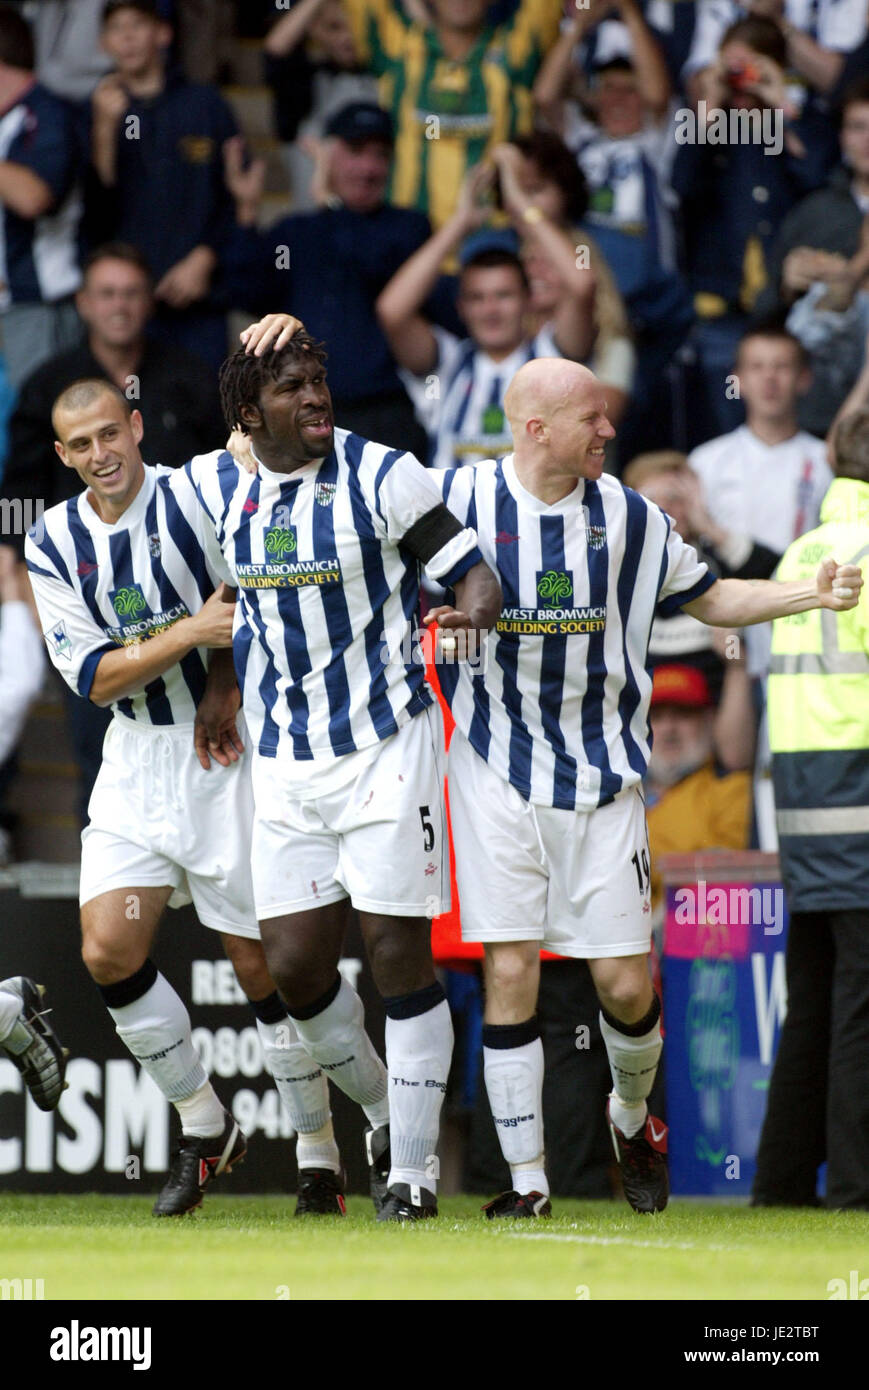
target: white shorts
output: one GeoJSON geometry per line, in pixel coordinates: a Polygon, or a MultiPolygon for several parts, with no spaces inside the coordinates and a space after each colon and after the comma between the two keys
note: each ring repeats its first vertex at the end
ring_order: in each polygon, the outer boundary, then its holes
{"type": "Polygon", "coordinates": [[[651,936],[648,845],[643,798],[635,787],[604,807],[586,812],[543,807],[526,802],[514,787],[496,775],[457,730],[449,749],[449,796],[460,910],[462,939],[469,942],[534,941],[558,955],[580,958],[606,958],[649,953],[651,936]]]}
{"type": "Polygon", "coordinates": [[[258,919],[264,920],[321,907],[348,897],[358,910],[393,916],[432,916],[449,909],[449,858],[444,813],[444,764],[442,723],[439,708],[432,705],[377,745],[326,763],[321,772],[313,765],[277,758],[253,757],[253,779],[255,810],[252,853],[254,892],[258,919]],[[303,795],[298,785],[301,768],[309,769],[303,795]]]}
{"type": "Polygon", "coordinates": [[[168,904],[174,908],[192,902],[202,925],[229,934],[258,939],[259,931],[254,910],[250,863],[250,845],[253,810],[249,753],[227,768],[215,764],[203,770],[193,748],[193,726],[142,726],[117,715],[109,726],[103,748],[103,761],[89,804],[90,825],[82,832],[80,904],[114,889],[169,886],[175,890],[168,904]]]}

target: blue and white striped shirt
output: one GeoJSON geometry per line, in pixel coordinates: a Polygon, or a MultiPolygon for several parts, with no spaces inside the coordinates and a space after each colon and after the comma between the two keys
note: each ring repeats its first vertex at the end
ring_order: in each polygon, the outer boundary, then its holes
{"type": "MultiPolygon", "coordinates": [[[[430,473],[411,456],[337,429],[331,454],[283,474],[260,465],[255,477],[244,472],[226,451],[199,456],[186,465],[173,485],[177,495],[191,485],[211,522],[239,596],[233,653],[248,725],[260,756],[329,761],[384,740],[432,702],[414,629],[419,593],[419,563],[401,544],[406,533],[443,501],[430,473]]],[[[424,567],[429,578],[452,584],[481,559],[473,529],[466,529],[442,546],[424,567]]]]}
{"type": "Polygon", "coordinates": [[[437,469],[445,469],[491,457],[510,448],[512,439],[503,406],[504,393],[516,372],[528,361],[537,357],[561,357],[550,329],[546,326],[535,337],[525,340],[506,358],[496,361],[476,346],[472,339],[461,339],[438,326],[433,329],[438,348],[437,363],[430,374],[417,376],[405,370],[399,372],[419,420],[429,435],[429,465],[437,469]]]}
{"type": "Polygon", "coordinates": [[[466,663],[439,666],[440,683],[459,730],[496,773],[534,804],[589,811],[642,781],[649,755],[648,713],[652,682],[645,663],[654,612],[669,612],[701,595],[715,580],[691,546],[685,545],[662,510],[605,474],[596,482],[581,479],[573,494],[548,506],[518,483],[512,455],[435,475],[451,512],[477,532],[483,558],[499,576],[503,594],[502,612],[488,639],[485,669],[475,674],[466,663]]]}
{"type": "MultiPolygon", "coordinates": [[[[26,537],[25,556],[50,658],[71,689],[88,698],[101,657],[122,647],[133,648],[199,610],[224,576],[222,558],[199,507],[189,507],[185,516],[168,484],[176,470],[146,466],[143,486],[121,518],[113,525],[100,520],[87,498],[87,490],[49,509],[26,537]]],[[[192,649],[182,660],[137,692],[114,703],[114,712],[136,722],[155,725],[192,724],[204,691],[208,659],[208,649],[192,649]]]]}

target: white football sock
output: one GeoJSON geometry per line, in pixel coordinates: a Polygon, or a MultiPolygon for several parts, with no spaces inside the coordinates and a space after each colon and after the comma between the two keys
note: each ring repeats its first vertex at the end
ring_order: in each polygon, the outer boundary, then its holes
{"type": "Polygon", "coordinates": [[[21,1013],[22,1002],[19,996],[0,990],[0,1043],[10,1035],[21,1013]]]}
{"type": "Polygon", "coordinates": [[[364,1007],[359,996],[342,977],[338,994],[324,1009],[308,1019],[291,1018],[307,1053],[322,1067],[328,1078],[353,1100],[361,1105],[370,1123],[376,1127],[388,1121],[388,1092],[386,1068],[376,1052],[364,1028],[364,1007]]]}
{"type": "MultiPolygon", "coordinates": [[[[439,1001],[410,1017],[392,1017],[389,1012],[391,1001],[387,1001],[387,1015],[385,1032],[387,1063],[389,1074],[389,1110],[391,1161],[389,1187],[402,1183],[436,1192],[438,1172],[437,1147],[439,1135],[439,1119],[449,1073],[454,1038],[448,1004],[438,986],[439,1001]]],[[[417,993],[425,996],[431,989],[433,999],[435,986],[417,993]]]]}
{"type": "Polygon", "coordinates": [[[526,1164],[510,1164],[511,1181],[513,1191],[523,1194],[534,1192],[549,1196],[549,1185],[544,1166],[544,1155],[542,1151],[535,1159],[526,1164]]]}
{"type": "MultiPolygon", "coordinates": [[[[490,1105],[502,1153],[510,1168],[513,1190],[522,1193],[538,1191],[548,1196],[549,1189],[544,1170],[544,1153],[542,1099],[544,1067],[543,1045],[539,1036],[521,1045],[508,1047],[486,1046],[485,1042],[498,1036],[499,1026],[484,1025],[484,1078],[490,1105]]],[[[527,1025],[521,1024],[515,1027],[522,1030],[527,1025]]],[[[504,1025],[505,1029],[513,1030],[512,1025],[504,1025]]]]}
{"type": "Polygon", "coordinates": [[[182,1125],[182,1131],[186,1136],[199,1137],[215,1137],[221,1134],[226,1123],[226,1111],[210,1082],[206,1081],[191,1097],[174,1102],[182,1125]]]}
{"type": "Polygon", "coordinates": [[[645,1099],[635,1104],[625,1104],[614,1091],[609,1094],[609,1117],[612,1122],[625,1138],[631,1138],[641,1130],[645,1124],[648,1112],[648,1107],[645,1099]]]}
{"type": "Polygon", "coordinates": [[[660,1029],[659,1015],[650,1029],[639,1036],[631,1036],[612,1026],[601,1012],[600,1026],[607,1052],[614,1084],[614,1092],[610,1099],[610,1119],[628,1139],[640,1130],[645,1121],[647,1113],[646,1098],[652,1089],[663,1044],[660,1029]]]}
{"type": "Polygon", "coordinates": [[[192,1042],[189,1015],[182,1001],[165,977],[158,973],[155,981],[140,998],[120,1007],[108,1007],[118,1035],[131,1053],[152,1078],[166,1098],[173,1103],[194,1099],[188,1122],[182,1119],[183,1132],[208,1137],[219,1134],[225,1122],[224,1108],[211,1087],[202,1064],[192,1042]]]}
{"type": "Polygon", "coordinates": [[[329,1169],[337,1174],[342,1171],[342,1167],[338,1147],[335,1141],[331,1116],[322,1127],[316,1131],[298,1134],[296,1153],[297,1164],[300,1170],[308,1168],[329,1169]]]}
{"type": "Polygon", "coordinates": [[[258,1018],[256,1024],[262,1047],[267,1070],[273,1079],[281,1101],[298,1136],[296,1156],[299,1167],[324,1167],[339,1173],[341,1165],[332,1127],[327,1080],[320,1066],[314,1062],[299,1040],[296,1027],[288,1015],[278,1023],[267,1023],[258,1018]]]}

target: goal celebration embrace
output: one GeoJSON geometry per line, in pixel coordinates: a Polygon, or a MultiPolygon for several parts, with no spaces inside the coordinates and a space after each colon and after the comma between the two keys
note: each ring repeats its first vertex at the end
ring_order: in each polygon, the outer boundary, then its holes
{"type": "MultiPolygon", "coordinates": [[[[399,542],[455,602],[435,603],[426,617],[443,632],[490,631],[484,672],[458,661],[440,665],[440,682],[455,721],[448,775],[463,936],[484,945],[483,1079],[513,1187],[483,1208],[491,1218],[550,1214],[543,1131],[543,1051],[536,1013],[541,948],[588,961],[600,1003],[600,1025],[614,1082],[606,1113],[627,1199],[638,1212],[657,1212],[667,1204],[666,1127],[646,1107],[661,1051],[660,1004],[647,967],[651,930],[649,856],[641,783],[649,753],[646,643],[656,607],[724,628],[758,623],[816,608],[843,612],[857,604],[862,583],[859,566],[825,561],[810,584],[717,580],[659,509],[603,474],[603,451],[612,433],[603,389],[587,369],[560,359],[538,359],[517,371],[504,398],[515,450],[501,459],[427,474],[410,458],[334,428],[321,349],[289,315],[270,315],[243,333],[244,347],[222,368],[222,397],[235,453],[194,459],[185,470],[239,592],[234,641],[246,720],[254,741],[253,890],[269,966],[311,1057],[333,1066],[332,1014],[339,1018],[334,969],[348,900],[358,910],[376,979],[379,954],[427,952],[424,895],[384,902],[400,875],[392,862],[374,885],[374,854],[355,861],[352,843],[365,844],[369,818],[347,812],[381,802],[375,770],[414,725],[430,726],[433,708],[420,663],[389,663],[416,611],[387,569],[388,546],[399,542]],[[299,873],[282,866],[280,897],[273,883],[288,831],[330,905],[315,908],[299,873]],[[560,577],[562,601],[605,615],[588,634],[539,585],[549,573],[560,577]],[[515,633],[504,616],[519,608],[556,616],[544,635],[515,633]],[[272,562],[278,518],[294,560],[272,562]],[[308,805],[304,829],[285,807],[291,789],[308,805]],[[287,624],[296,624],[299,680],[289,667],[287,624]],[[321,761],[329,800],[321,804],[313,788],[321,761]],[[286,767],[282,809],[275,796],[276,771],[286,767]],[[391,591],[391,605],[373,608],[372,595],[391,591]],[[349,803],[334,794],[341,785],[354,791],[349,803]],[[368,925],[375,908],[386,921],[368,925]]],[[[404,1221],[437,1213],[434,1155],[439,1107],[449,1069],[449,1019],[429,961],[419,960],[413,980],[402,971],[400,988],[384,984],[394,1164],[396,1119],[409,1081],[430,1094],[408,1148],[418,1160],[390,1170],[386,1213],[404,1221]],[[423,1068],[413,1076],[389,1047],[401,1037],[400,1021],[419,1031],[423,1068]]],[[[409,801],[440,804],[438,772],[409,801]]],[[[410,810],[396,839],[409,855],[417,828],[410,810]]],[[[422,855],[443,853],[443,832],[431,828],[422,855]]],[[[223,725],[213,716],[208,739],[219,739],[223,725]]],[[[381,821],[377,845],[390,843],[381,821]]]]}

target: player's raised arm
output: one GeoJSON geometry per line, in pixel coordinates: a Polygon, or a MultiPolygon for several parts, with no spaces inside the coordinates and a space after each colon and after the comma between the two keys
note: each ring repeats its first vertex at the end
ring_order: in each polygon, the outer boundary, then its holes
{"type": "Polygon", "coordinates": [[[400,268],[382,291],[375,306],[379,322],[399,365],[415,375],[422,375],[435,369],[438,361],[438,341],[433,329],[422,313],[422,306],[436,285],[444,261],[452,256],[466,236],[481,225],[491,213],[491,208],[484,200],[494,180],[494,168],[489,164],[474,165],[463,184],[454,215],[420,247],[400,268]]]}
{"type": "Polygon", "coordinates": [[[821,564],[814,580],[780,582],[773,580],[718,580],[702,595],[684,605],[684,610],[704,623],[714,626],[746,626],[818,608],[825,608],[835,612],[848,611],[857,605],[863,584],[862,572],[859,566],[852,564],[839,565],[831,558],[821,564]]]}

